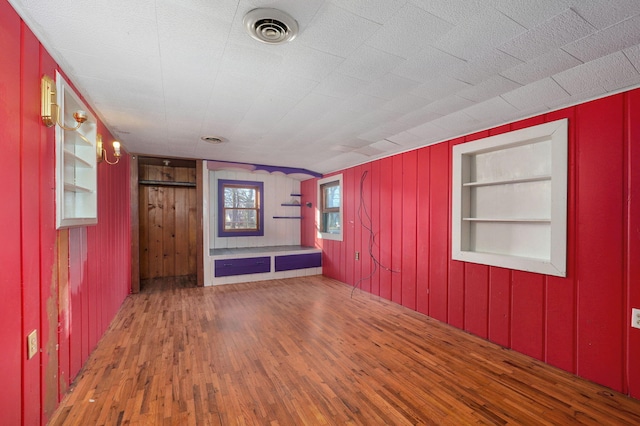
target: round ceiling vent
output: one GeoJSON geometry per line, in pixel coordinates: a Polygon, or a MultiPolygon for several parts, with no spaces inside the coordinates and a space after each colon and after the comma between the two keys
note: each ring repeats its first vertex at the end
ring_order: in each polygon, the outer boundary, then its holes
{"type": "Polygon", "coordinates": [[[291,16],[286,13],[276,9],[270,8],[258,8],[248,12],[243,19],[243,23],[251,36],[255,39],[264,43],[271,44],[281,44],[293,40],[296,36],[298,32],[298,24],[291,16]]]}
{"type": "Polygon", "coordinates": [[[201,139],[202,140],[209,143],[214,144],[220,144],[225,142],[227,141],[223,138],[218,137],[214,136],[202,136],[201,139]]]}

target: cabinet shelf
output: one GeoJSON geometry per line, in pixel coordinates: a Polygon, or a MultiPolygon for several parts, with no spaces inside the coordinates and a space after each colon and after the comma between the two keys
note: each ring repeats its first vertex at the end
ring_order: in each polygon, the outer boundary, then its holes
{"type": "Polygon", "coordinates": [[[551,175],[541,175],[539,176],[534,176],[518,178],[508,179],[492,180],[472,182],[463,183],[463,187],[477,187],[484,186],[503,185],[532,182],[547,181],[551,180],[551,175]]]}
{"type": "Polygon", "coordinates": [[[78,137],[76,138],[74,137],[68,138],[70,142],[74,144],[74,145],[78,145],[88,147],[94,147],[94,143],[92,142],[85,136],[79,131],[72,131],[74,132],[70,134],[78,137]]]}
{"type": "Polygon", "coordinates": [[[91,189],[74,184],[65,182],[64,187],[65,191],[79,193],[90,193],[94,192],[91,189]]]}
{"type": "Polygon", "coordinates": [[[67,164],[72,163],[76,166],[74,167],[89,168],[93,168],[93,165],[89,162],[80,157],[73,153],[65,149],[64,153],[65,159],[65,163],[67,164]]]}
{"type": "Polygon", "coordinates": [[[514,223],[549,223],[552,221],[547,218],[486,218],[480,218],[466,217],[461,220],[471,222],[491,222],[514,223]]]}

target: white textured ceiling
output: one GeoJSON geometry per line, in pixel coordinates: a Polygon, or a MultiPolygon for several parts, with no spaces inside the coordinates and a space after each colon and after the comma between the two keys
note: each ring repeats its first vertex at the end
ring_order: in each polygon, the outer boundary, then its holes
{"type": "Polygon", "coordinates": [[[9,0],[129,152],[158,156],[212,159],[304,168],[318,172],[327,172],[612,93],[640,85],[640,0],[148,0],[9,0]],[[242,25],[243,14],[256,7],[278,7],[298,20],[301,34],[287,45],[264,45],[249,37],[242,25]],[[199,139],[208,135],[226,138],[229,142],[214,146],[199,139]]]}

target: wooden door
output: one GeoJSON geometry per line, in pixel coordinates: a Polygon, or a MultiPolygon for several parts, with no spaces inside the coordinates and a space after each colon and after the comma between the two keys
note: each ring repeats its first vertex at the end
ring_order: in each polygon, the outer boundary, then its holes
{"type": "Polygon", "coordinates": [[[162,166],[141,164],[139,174],[140,272],[141,280],[152,278],[180,276],[195,276],[197,272],[197,231],[196,172],[195,168],[162,166]]]}

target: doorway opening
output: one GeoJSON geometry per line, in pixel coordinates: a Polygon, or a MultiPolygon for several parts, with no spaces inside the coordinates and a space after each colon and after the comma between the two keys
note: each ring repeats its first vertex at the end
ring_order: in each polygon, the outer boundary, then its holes
{"type": "MultiPolygon", "coordinates": [[[[149,157],[137,157],[137,204],[138,242],[139,290],[159,280],[170,278],[177,278],[184,282],[197,284],[200,267],[199,263],[202,253],[198,253],[198,244],[201,239],[201,210],[197,207],[202,204],[201,188],[198,188],[198,162],[194,160],[153,158],[149,157]]],[[[131,291],[136,292],[134,284],[131,291]]]]}

